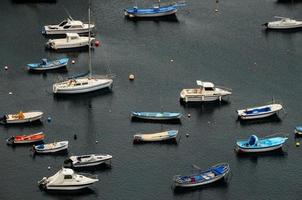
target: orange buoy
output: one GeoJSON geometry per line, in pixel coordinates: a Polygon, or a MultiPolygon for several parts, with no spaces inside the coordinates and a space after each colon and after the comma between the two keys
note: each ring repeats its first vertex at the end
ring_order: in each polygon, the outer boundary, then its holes
{"type": "Polygon", "coordinates": [[[100,41],[96,40],[94,44],[95,44],[96,48],[97,47],[100,45],[100,41]]]}

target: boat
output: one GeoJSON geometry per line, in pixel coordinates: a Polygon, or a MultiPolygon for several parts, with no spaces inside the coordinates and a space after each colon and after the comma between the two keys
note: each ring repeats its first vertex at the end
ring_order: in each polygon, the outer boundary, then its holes
{"type": "Polygon", "coordinates": [[[27,64],[27,66],[28,70],[37,71],[42,71],[46,70],[57,69],[62,67],[66,67],[68,63],[69,59],[68,58],[64,58],[51,61],[50,61],[45,58],[43,58],[40,63],[35,63],[27,64]]]}
{"type": "Polygon", "coordinates": [[[95,38],[91,37],[83,36],[79,36],[79,34],[75,33],[65,33],[66,37],[65,38],[53,39],[49,39],[47,43],[46,42],[46,47],[54,50],[63,49],[79,48],[89,46],[90,48],[91,44],[95,41],[95,38]]]}
{"type": "Polygon", "coordinates": [[[170,130],[161,132],[156,133],[140,134],[135,134],[133,137],[135,143],[138,142],[150,142],[174,140],[176,141],[176,138],[178,134],[178,130],[170,130]]]}
{"type": "Polygon", "coordinates": [[[270,105],[266,105],[257,107],[248,108],[237,110],[237,113],[239,118],[244,120],[249,119],[256,119],[263,118],[271,116],[275,114],[279,111],[283,109],[282,105],[280,104],[268,104],[270,105]]]}
{"type": "MultiPolygon", "coordinates": [[[[53,93],[56,94],[77,94],[91,92],[107,88],[111,89],[113,85],[113,81],[112,76],[108,75],[92,75],[91,53],[91,43],[88,44],[89,48],[89,73],[87,76],[73,77],[67,79],[67,80],[53,84],[53,93]]],[[[89,19],[89,25],[90,23],[90,1],[89,3],[88,13],[89,19]]],[[[88,35],[89,40],[91,39],[91,35],[89,31],[89,37],[88,35]]]]}
{"type": "Polygon", "coordinates": [[[182,187],[184,188],[193,187],[205,185],[215,182],[223,178],[229,173],[230,169],[230,168],[229,164],[225,163],[220,163],[222,164],[217,164],[204,171],[201,171],[197,173],[190,175],[184,175],[186,176],[180,175],[175,175],[173,179],[175,187],[182,187]]]}
{"type": "Polygon", "coordinates": [[[44,26],[42,30],[42,34],[49,35],[59,34],[72,33],[76,33],[80,34],[81,33],[86,33],[90,31],[88,30],[92,31],[92,30],[95,26],[94,24],[90,24],[84,23],[81,21],[72,19],[70,16],[65,20],[64,20],[57,25],[48,25],[44,26]]]}
{"type": "Polygon", "coordinates": [[[302,126],[299,126],[295,127],[295,132],[296,136],[302,136],[302,126]]]}
{"type": "Polygon", "coordinates": [[[176,120],[180,119],[182,115],[181,113],[167,112],[131,112],[131,116],[132,118],[136,118],[150,120],[176,120]]]}
{"type": "Polygon", "coordinates": [[[161,4],[160,0],[157,2],[159,3],[152,6],[154,7],[148,8],[139,8],[136,6],[129,8],[124,9],[124,13],[126,17],[134,18],[135,17],[160,17],[172,15],[175,15],[178,10],[179,7],[184,6],[185,6],[185,3],[183,2],[177,3],[161,4]]]}
{"type": "Polygon", "coordinates": [[[42,131],[38,133],[27,135],[20,135],[12,136],[8,138],[6,139],[8,140],[6,140],[8,144],[21,144],[32,143],[39,142],[44,140],[45,136],[42,131]]]}
{"type": "Polygon", "coordinates": [[[53,153],[65,150],[69,149],[68,148],[68,141],[58,141],[60,142],[55,142],[46,144],[34,145],[33,148],[36,153],[53,153]]]}
{"type": "Polygon", "coordinates": [[[96,177],[92,177],[90,174],[88,178],[88,174],[83,175],[75,173],[73,169],[67,168],[62,168],[62,169],[52,176],[48,177],[43,177],[39,182],[38,180],[38,185],[44,189],[49,190],[77,190],[89,187],[91,185],[100,180],[96,177]]]}
{"type": "Polygon", "coordinates": [[[6,124],[10,124],[25,123],[36,121],[41,119],[43,115],[43,112],[39,111],[33,111],[23,112],[21,111],[15,114],[7,114],[5,115],[0,119],[2,123],[6,124]]]}
{"type": "Polygon", "coordinates": [[[286,137],[271,137],[259,138],[255,135],[251,135],[249,139],[239,140],[236,143],[236,151],[239,152],[252,153],[263,152],[272,151],[281,148],[288,138],[286,137]]]}
{"type": "Polygon", "coordinates": [[[200,88],[187,89],[183,89],[180,93],[180,98],[181,102],[186,102],[184,103],[193,102],[202,102],[215,101],[217,100],[222,101],[222,98],[226,97],[232,94],[231,89],[229,89],[219,86],[221,87],[215,87],[215,85],[211,82],[204,82],[200,80],[195,81],[199,87],[200,88]]]}
{"type": "Polygon", "coordinates": [[[279,20],[271,22],[268,22],[262,25],[266,26],[269,29],[289,29],[298,28],[302,28],[302,21],[300,21],[285,17],[280,17],[276,16],[274,17],[279,19],[279,20]]]}
{"type": "Polygon", "coordinates": [[[71,163],[72,167],[76,168],[79,167],[87,167],[96,166],[108,162],[106,161],[111,161],[112,157],[111,155],[105,154],[89,154],[89,155],[71,156],[64,162],[67,163],[71,163]]]}

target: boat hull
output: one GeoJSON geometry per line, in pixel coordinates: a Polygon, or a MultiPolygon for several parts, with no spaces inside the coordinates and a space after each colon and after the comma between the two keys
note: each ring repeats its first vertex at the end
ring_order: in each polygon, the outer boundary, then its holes
{"type": "Polygon", "coordinates": [[[75,94],[86,93],[95,91],[107,88],[111,88],[112,87],[113,81],[109,81],[103,84],[96,85],[92,87],[81,88],[71,89],[64,89],[56,88],[54,85],[53,89],[53,93],[58,94],[75,94]]]}
{"type": "Polygon", "coordinates": [[[63,184],[63,186],[59,185],[47,185],[46,184],[45,189],[50,190],[70,190],[70,191],[74,190],[78,190],[86,188],[93,184],[94,183],[88,183],[90,184],[76,185],[68,185],[64,186],[63,184]]]}
{"type": "Polygon", "coordinates": [[[6,120],[7,125],[8,124],[12,124],[25,123],[32,122],[38,120],[39,120],[43,117],[42,116],[39,116],[35,117],[26,119],[12,120],[6,120]]]}
{"type": "Polygon", "coordinates": [[[282,148],[283,144],[279,144],[281,145],[271,146],[273,147],[261,148],[242,148],[238,146],[237,146],[236,150],[237,152],[246,153],[256,153],[265,152],[272,151],[282,148]]]}
{"type": "Polygon", "coordinates": [[[241,115],[239,116],[241,120],[242,119],[244,120],[251,119],[256,119],[265,118],[276,114],[278,111],[274,111],[274,112],[267,113],[256,115],[249,115],[245,116],[241,115]]]}
{"type": "Polygon", "coordinates": [[[191,102],[208,102],[215,101],[219,100],[220,101],[225,97],[230,95],[218,95],[216,96],[191,96],[181,97],[180,99],[181,101],[186,103],[191,102]]]}
{"type": "Polygon", "coordinates": [[[186,188],[191,187],[195,187],[209,184],[217,181],[224,178],[224,176],[219,176],[221,177],[217,177],[213,179],[200,183],[193,183],[183,184],[175,183],[175,187],[186,188]]]}
{"type": "Polygon", "coordinates": [[[132,13],[125,11],[125,16],[132,18],[134,17],[141,18],[146,18],[161,17],[172,15],[175,15],[177,11],[177,9],[174,10],[173,10],[166,12],[156,13],[144,14],[136,13],[132,13]]]}
{"type": "Polygon", "coordinates": [[[33,67],[28,67],[28,70],[33,71],[43,71],[57,69],[62,67],[66,67],[67,65],[67,63],[65,64],[66,63],[62,64],[50,67],[39,67],[31,68],[33,67]]]}
{"type": "Polygon", "coordinates": [[[156,142],[165,141],[169,141],[173,140],[176,141],[176,138],[178,134],[178,131],[176,130],[171,130],[169,131],[162,132],[160,133],[138,134],[134,135],[134,141],[135,143],[144,142],[156,142]]]}
{"type": "MultiPolygon", "coordinates": [[[[88,33],[89,31],[89,29],[88,28],[82,29],[74,29],[62,30],[58,30],[43,28],[42,33],[42,34],[49,35],[62,35],[68,33],[77,33],[79,34],[84,33],[88,33]]],[[[90,32],[92,29],[93,28],[90,28],[90,32]]]]}

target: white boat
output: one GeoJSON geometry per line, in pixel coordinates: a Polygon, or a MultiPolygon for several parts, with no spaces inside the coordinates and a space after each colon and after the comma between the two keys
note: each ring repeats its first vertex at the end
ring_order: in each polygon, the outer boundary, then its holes
{"type": "Polygon", "coordinates": [[[108,155],[102,154],[89,154],[89,155],[71,156],[70,156],[68,160],[65,161],[65,163],[71,163],[73,167],[85,167],[96,166],[111,160],[112,158],[112,156],[107,154],[108,155]]]}
{"type": "Polygon", "coordinates": [[[61,49],[79,48],[81,47],[90,46],[95,40],[95,38],[91,37],[84,36],[80,36],[76,33],[66,33],[66,37],[65,38],[55,39],[49,39],[47,43],[46,42],[46,47],[56,50],[61,49]]]}
{"type": "Polygon", "coordinates": [[[180,94],[180,100],[187,103],[188,102],[202,102],[213,101],[217,100],[221,101],[223,97],[225,97],[231,95],[232,93],[230,89],[228,89],[221,87],[215,87],[215,85],[213,83],[209,82],[203,82],[199,80],[196,81],[196,82],[199,87],[200,88],[187,89],[183,89],[180,94]]]}
{"type": "Polygon", "coordinates": [[[247,119],[256,119],[263,118],[271,116],[275,114],[279,111],[283,109],[282,105],[280,104],[268,104],[270,105],[266,105],[257,107],[248,108],[237,110],[237,113],[239,118],[244,120],[247,119]]]}
{"type": "Polygon", "coordinates": [[[165,131],[156,133],[140,134],[137,134],[133,136],[134,138],[134,142],[150,142],[161,141],[172,140],[176,140],[176,138],[178,134],[178,130],[167,130],[169,131],[165,131]]]}
{"type": "Polygon", "coordinates": [[[75,173],[72,169],[66,168],[62,168],[62,169],[58,171],[55,175],[49,177],[45,177],[39,181],[38,182],[39,186],[47,190],[77,190],[85,188],[100,180],[96,177],[90,177],[75,173]]]}
{"type": "Polygon", "coordinates": [[[92,30],[95,26],[94,24],[88,24],[78,20],[74,20],[70,17],[68,18],[57,25],[47,25],[43,27],[42,34],[49,35],[57,34],[74,33],[86,33],[90,30],[91,32],[92,30]]]}
{"type": "Polygon", "coordinates": [[[32,111],[24,112],[20,111],[19,113],[13,114],[6,114],[1,120],[2,123],[7,124],[24,123],[36,121],[41,119],[43,115],[43,112],[39,111],[32,111]]]}
{"type": "MultiPolygon", "coordinates": [[[[103,76],[96,75],[92,76],[91,54],[91,43],[89,43],[89,73],[88,77],[78,77],[67,80],[53,84],[53,93],[56,94],[75,94],[91,92],[106,88],[112,88],[113,80],[110,76],[106,75],[101,75],[103,76]]],[[[89,4],[88,14],[89,16],[89,24],[90,22],[90,2],[89,4]]],[[[91,36],[89,31],[89,35],[88,37],[90,41],[91,36]]]]}
{"type": "Polygon", "coordinates": [[[91,92],[105,88],[111,88],[114,81],[110,78],[105,78],[107,77],[102,78],[94,77],[90,76],[92,77],[81,77],[68,80],[61,82],[55,83],[53,86],[53,93],[58,94],[75,94],[91,92]]]}
{"type": "Polygon", "coordinates": [[[287,29],[298,28],[302,28],[302,21],[300,21],[285,17],[276,17],[278,16],[274,17],[279,19],[279,20],[271,22],[265,23],[264,25],[269,29],[287,29]]]}
{"type": "Polygon", "coordinates": [[[60,151],[62,151],[68,149],[68,141],[61,141],[59,142],[55,142],[46,144],[34,145],[33,147],[36,153],[54,153],[60,151]]]}

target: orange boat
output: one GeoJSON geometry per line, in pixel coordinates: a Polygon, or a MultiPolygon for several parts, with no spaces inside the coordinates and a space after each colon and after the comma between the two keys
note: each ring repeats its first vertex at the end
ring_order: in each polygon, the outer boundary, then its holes
{"type": "Polygon", "coordinates": [[[38,142],[43,140],[45,136],[42,131],[38,133],[29,135],[24,135],[12,136],[7,139],[7,143],[12,144],[20,144],[31,143],[38,142]]]}

